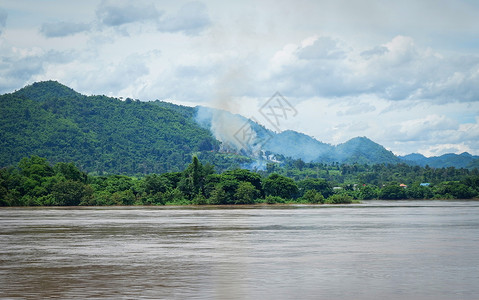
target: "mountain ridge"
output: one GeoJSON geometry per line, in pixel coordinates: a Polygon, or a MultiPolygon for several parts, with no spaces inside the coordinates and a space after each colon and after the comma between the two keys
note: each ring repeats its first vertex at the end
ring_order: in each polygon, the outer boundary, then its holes
{"type": "Polygon", "coordinates": [[[427,165],[430,167],[440,168],[443,167],[448,167],[469,168],[473,165],[479,163],[479,156],[470,155],[467,151],[460,154],[448,153],[439,156],[425,157],[424,155],[417,153],[413,153],[403,156],[398,156],[402,161],[411,165],[418,165],[423,167],[427,165]]]}
{"type": "Polygon", "coordinates": [[[337,145],[324,143],[306,134],[290,130],[276,133],[253,121],[242,116],[211,108],[183,106],[157,100],[149,102],[129,99],[124,100],[103,96],[85,96],[56,81],[45,81],[32,84],[12,93],[0,95],[0,109],[2,116],[0,123],[0,166],[6,166],[18,161],[21,157],[34,154],[46,157],[53,162],[64,161],[74,161],[90,172],[144,173],[180,170],[189,162],[193,153],[200,153],[208,159],[225,162],[225,166],[238,164],[229,163],[214,155],[237,153],[240,160],[258,160],[278,162],[277,157],[289,157],[309,162],[355,164],[389,164],[404,163],[416,165],[428,164],[432,167],[443,167],[454,166],[472,168],[479,165],[479,156],[448,154],[433,158],[427,158],[420,154],[398,156],[366,137],[357,137],[337,145]]]}

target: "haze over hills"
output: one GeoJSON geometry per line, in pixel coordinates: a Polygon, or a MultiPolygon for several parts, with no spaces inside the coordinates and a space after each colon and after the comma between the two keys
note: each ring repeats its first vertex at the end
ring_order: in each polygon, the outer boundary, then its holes
{"type": "Polygon", "coordinates": [[[478,163],[479,157],[464,153],[460,155],[451,154],[430,158],[415,154],[399,157],[366,137],[358,137],[338,145],[326,144],[302,133],[289,130],[276,133],[244,117],[220,110],[202,107],[188,107],[160,101],[144,102],[129,99],[123,100],[101,96],[85,96],[55,81],[46,81],[32,84],[13,93],[0,96],[0,163],[1,167],[13,164],[25,156],[36,154],[45,157],[52,162],[67,161],[75,162],[86,171],[130,174],[173,171],[180,170],[190,161],[193,154],[200,155],[202,159],[217,165],[220,160],[223,168],[243,166],[254,161],[277,162],[282,156],[309,162],[359,164],[396,163],[404,162],[423,166],[427,164],[432,167],[475,167],[478,163]]]}
{"type": "Polygon", "coordinates": [[[470,163],[479,157],[468,154],[448,154],[435,158],[428,158],[421,155],[422,160],[411,159],[407,156],[397,156],[380,145],[365,137],[357,137],[337,145],[331,145],[317,140],[305,134],[290,130],[277,133],[271,131],[244,117],[226,111],[216,110],[211,108],[197,107],[196,120],[205,128],[217,127],[216,131],[212,130],[215,137],[229,147],[229,151],[242,151],[247,155],[259,157],[258,150],[281,155],[295,159],[301,159],[306,162],[334,163],[334,162],[351,164],[356,163],[366,164],[389,163],[394,164],[403,162],[408,164],[424,166],[430,162],[430,167],[446,167],[450,166],[463,167],[469,167],[470,163]],[[240,127],[246,124],[248,128],[247,131],[253,131],[254,133],[248,143],[238,143],[234,136],[240,127]],[[235,124],[239,124],[231,134],[224,134],[224,128],[218,125],[214,126],[215,118],[223,120],[232,120],[235,124]]]}
{"type": "Polygon", "coordinates": [[[301,159],[306,162],[339,163],[366,163],[370,164],[383,163],[399,163],[401,160],[382,146],[365,137],[357,137],[336,146],[321,142],[305,134],[290,130],[276,133],[244,117],[225,111],[209,108],[197,107],[196,121],[205,128],[215,128],[211,131],[219,141],[228,146],[230,151],[239,151],[254,157],[260,157],[263,152],[278,154],[295,159],[301,159]],[[230,129],[222,125],[223,123],[215,125],[215,122],[226,120],[238,125],[232,129],[230,134],[227,134],[230,129]],[[250,135],[247,140],[240,138],[244,130],[250,135]]]}

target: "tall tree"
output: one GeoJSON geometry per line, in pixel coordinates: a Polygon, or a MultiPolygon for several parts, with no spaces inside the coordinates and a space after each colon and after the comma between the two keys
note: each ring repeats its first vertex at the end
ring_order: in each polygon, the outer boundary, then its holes
{"type": "Polygon", "coordinates": [[[274,173],[264,180],[264,190],[266,195],[277,196],[286,199],[290,199],[295,198],[298,194],[298,187],[294,181],[290,178],[274,173]]]}

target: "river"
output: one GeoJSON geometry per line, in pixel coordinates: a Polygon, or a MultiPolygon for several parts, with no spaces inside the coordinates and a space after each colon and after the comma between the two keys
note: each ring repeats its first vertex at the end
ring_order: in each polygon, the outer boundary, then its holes
{"type": "Polygon", "coordinates": [[[477,299],[479,292],[479,201],[366,201],[361,204],[334,206],[261,206],[236,208],[226,207],[100,207],[78,208],[0,208],[0,298],[40,298],[83,299],[87,298],[136,299],[146,298],[163,299],[446,299],[477,299]]]}

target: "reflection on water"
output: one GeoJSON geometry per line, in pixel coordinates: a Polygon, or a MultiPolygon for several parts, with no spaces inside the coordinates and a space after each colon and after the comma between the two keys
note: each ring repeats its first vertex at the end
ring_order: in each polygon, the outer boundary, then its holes
{"type": "Polygon", "coordinates": [[[225,208],[77,208],[73,209],[49,208],[20,208],[0,209],[0,298],[99,298],[264,299],[476,299],[479,292],[479,202],[443,201],[426,201],[392,202],[372,201],[360,205],[340,206],[316,206],[225,208]]]}

